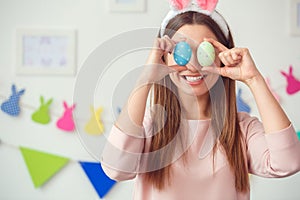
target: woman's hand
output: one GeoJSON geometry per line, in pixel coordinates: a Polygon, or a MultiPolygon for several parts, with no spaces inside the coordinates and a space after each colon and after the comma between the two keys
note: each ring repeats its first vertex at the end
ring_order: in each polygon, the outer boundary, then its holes
{"type": "Polygon", "coordinates": [[[173,40],[166,35],[162,38],[157,38],[155,39],[153,47],[148,57],[142,77],[143,80],[147,80],[149,82],[155,82],[160,80],[170,73],[177,71],[187,70],[186,69],[186,67],[177,65],[168,66],[164,60],[163,57],[168,54],[171,54],[173,51],[177,42],[173,40]]]}
{"type": "Polygon", "coordinates": [[[223,76],[228,77],[234,80],[238,80],[243,82],[248,85],[251,84],[252,80],[256,79],[257,78],[262,76],[256,67],[256,66],[252,58],[248,49],[244,48],[235,48],[229,49],[219,42],[213,39],[210,38],[205,40],[213,44],[214,47],[219,51],[219,55],[218,56],[220,60],[225,66],[223,67],[203,67],[202,70],[203,70],[219,74],[223,76]]]}

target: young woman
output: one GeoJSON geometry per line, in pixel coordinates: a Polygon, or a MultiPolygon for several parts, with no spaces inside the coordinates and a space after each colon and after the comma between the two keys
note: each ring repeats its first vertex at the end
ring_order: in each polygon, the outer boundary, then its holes
{"type": "Polygon", "coordinates": [[[284,177],[300,171],[300,144],[290,121],[270,91],[252,59],[248,49],[235,47],[229,28],[221,15],[212,9],[207,12],[193,1],[185,7],[181,4],[177,5],[176,9],[171,11],[163,21],[159,37],[155,39],[154,45],[136,88],[132,93],[126,105],[112,129],[102,159],[102,165],[108,176],[118,181],[136,178],[134,199],[148,200],[152,199],[177,200],[197,200],[201,199],[216,200],[250,200],[249,173],[265,177],[284,177]],[[260,114],[261,121],[244,113],[237,113],[235,84],[236,80],[245,83],[252,92],[260,114]],[[198,46],[203,41],[211,42],[216,52],[215,62],[210,66],[206,67],[201,66],[195,53],[198,46]],[[181,41],[185,41],[190,45],[193,53],[190,61],[184,66],[177,65],[173,57],[173,52],[176,44],[181,41]],[[149,92],[151,100],[150,109],[146,108],[149,92]]]}

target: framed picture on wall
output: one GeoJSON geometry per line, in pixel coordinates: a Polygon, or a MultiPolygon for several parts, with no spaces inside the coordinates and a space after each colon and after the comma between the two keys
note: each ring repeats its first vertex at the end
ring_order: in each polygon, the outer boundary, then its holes
{"type": "Polygon", "coordinates": [[[146,0],[107,0],[109,5],[109,8],[110,12],[144,12],[146,8],[146,0]]]}
{"type": "Polygon", "coordinates": [[[30,29],[20,28],[16,30],[16,73],[22,75],[75,75],[76,67],[76,30],[72,29],[30,29]]]}
{"type": "Polygon", "coordinates": [[[295,35],[300,36],[300,0],[290,0],[290,29],[291,35],[295,35]]]}

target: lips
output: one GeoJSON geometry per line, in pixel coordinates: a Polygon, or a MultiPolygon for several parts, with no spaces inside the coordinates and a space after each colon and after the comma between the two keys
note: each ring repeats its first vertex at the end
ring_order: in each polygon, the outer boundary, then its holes
{"type": "Polygon", "coordinates": [[[183,79],[185,79],[186,80],[188,84],[193,85],[202,83],[204,78],[208,76],[205,74],[198,75],[200,74],[196,75],[182,75],[183,79]]]}
{"type": "Polygon", "coordinates": [[[197,76],[184,76],[185,79],[189,82],[196,82],[205,78],[207,76],[205,75],[201,75],[197,76]]]}

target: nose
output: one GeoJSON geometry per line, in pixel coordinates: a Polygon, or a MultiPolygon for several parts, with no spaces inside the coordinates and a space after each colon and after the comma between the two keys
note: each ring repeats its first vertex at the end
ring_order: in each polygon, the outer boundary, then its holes
{"type": "Polygon", "coordinates": [[[201,65],[199,63],[196,55],[197,55],[194,51],[189,62],[186,66],[189,71],[193,72],[197,72],[201,70],[201,65]]]}

